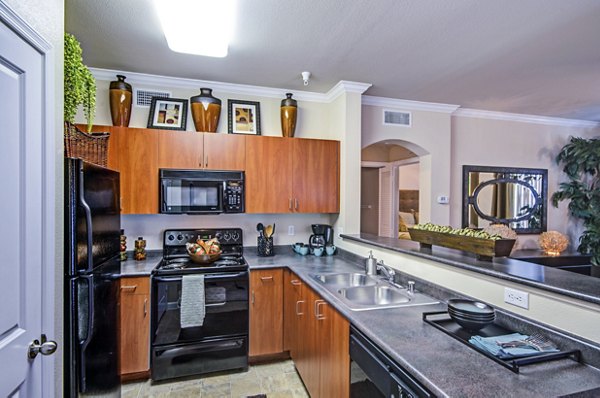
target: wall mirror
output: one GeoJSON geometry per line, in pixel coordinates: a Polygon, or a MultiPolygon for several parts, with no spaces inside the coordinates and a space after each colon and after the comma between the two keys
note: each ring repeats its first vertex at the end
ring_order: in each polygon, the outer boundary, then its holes
{"type": "Polygon", "coordinates": [[[518,233],[540,233],[546,231],[547,219],[547,169],[542,169],[494,167],[463,165],[463,198],[462,227],[483,228],[494,223],[506,224],[518,233]]]}

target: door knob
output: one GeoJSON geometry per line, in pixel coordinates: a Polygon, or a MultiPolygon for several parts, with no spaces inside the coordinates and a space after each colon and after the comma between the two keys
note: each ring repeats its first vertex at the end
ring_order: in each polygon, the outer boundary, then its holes
{"type": "Polygon", "coordinates": [[[28,355],[31,359],[35,358],[39,354],[46,355],[52,355],[57,349],[57,343],[54,341],[48,341],[46,335],[42,333],[41,338],[41,342],[36,339],[29,344],[28,351],[28,355]]]}

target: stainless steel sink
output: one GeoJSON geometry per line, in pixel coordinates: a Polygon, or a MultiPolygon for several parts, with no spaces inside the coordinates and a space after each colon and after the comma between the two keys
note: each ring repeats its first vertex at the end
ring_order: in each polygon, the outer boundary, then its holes
{"type": "Polygon", "coordinates": [[[359,305],[384,305],[406,303],[410,302],[410,297],[401,290],[394,287],[383,285],[378,285],[374,286],[369,286],[350,288],[340,289],[338,292],[347,300],[359,305]]]}
{"type": "Polygon", "coordinates": [[[410,292],[406,289],[379,278],[360,273],[324,273],[311,275],[314,279],[320,283],[328,290],[337,295],[344,304],[350,309],[355,311],[416,306],[440,303],[433,298],[417,292],[410,292]]]}
{"type": "Polygon", "coordinates": [[[335,286],[340,287],[361,286],[374,285],[377,283],[377,280],[365,274],[355,273],[338,273],[336,274],[317,274],[313,276],[317,281],[325,285],[335,286]]]}

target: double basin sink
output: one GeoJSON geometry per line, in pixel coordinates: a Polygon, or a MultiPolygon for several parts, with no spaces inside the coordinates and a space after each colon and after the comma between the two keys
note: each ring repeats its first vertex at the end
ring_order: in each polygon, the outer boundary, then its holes
{"type": "Polygon", "coordinates": [[[434,304],[439,303],[436,300],[423,294],[409,290],[376,277],[358,273],[327,273],[323,274],[315,274],[311,275],[316,281],[320,283],[327,289],[337,295],[348,308],[355,311],[388,308],[393,308],[434,304]]]}

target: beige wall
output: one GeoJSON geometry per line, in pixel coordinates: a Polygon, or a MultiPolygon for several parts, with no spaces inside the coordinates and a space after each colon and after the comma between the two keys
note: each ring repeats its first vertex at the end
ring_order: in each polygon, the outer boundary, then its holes
{"type": "Polygon", "coordinates": [[[399,167],[399,189],[404,190],[419,190],[419,180],[420,170],[419,163],[412,163],[414,164],[403,165],[399,167]]]}
{"type": "MultiPolygon", "coordinates": [[[[461,225],[462,193],[462,165],[540,168],[548,169],[548,192],[549,198],[563,179],[562,170],[554,161],[556,155],[568,141],[570,136],[589,136],[600,134],[600,130],[508,121],[463,117],[452,117],[452,154],[450,220],[452,226],[461,225]]],[[[548,230],[555,230],[569,235],[572,243],[576,245],[580,230],[569,216],[566,202],[561,203],[557,210],[548,200],[548,230]]],[[[538,248],[537,235],[526,236],[522,235],[518,241],[519,247],[530,248],[538,248]]]]}
{"type": "Polygon", "coordinates": [[[436,200],[438,195],[450,195],[450,178],[451,160],[450,156],[451,134],[451,118],[449,113],[418,111],[411,111],[413,124],[409,127],[383,125],[382,120],[383,107],[378,106],[362,105],[362,149],[377,142],[386,141],[396,143],[407,148],[421,157],[420,185],[423,190],[421,194],[420,212],[423,221],[429,221],[440,224],[448,224],[450,220],[450,209],[448,205],[438,204],[436,200]]]}
{"type": "Polygon", "coordinates": [[[49,141],[54,143],[56,160],[54,181],[56,194],[55,215],[56,219],[55,236],[55,270],[54,331],[44,331],[50,338],[59,342],[59,351],[53,358],[55,362],[55,380],[52,388],[45,381],[43,386],[54,389],[56,396],[62,396],[62,359],[63,287],[63,225],[62,221],[64,217],[63,206],[63,77],[64,2],[60,0],[3,0],[11,8],[52,45],[52,49],[50,53],[54,70],[54,108],[53,112],[54,120],[54,129],[52,137],[48,137],[49,141]]]}

